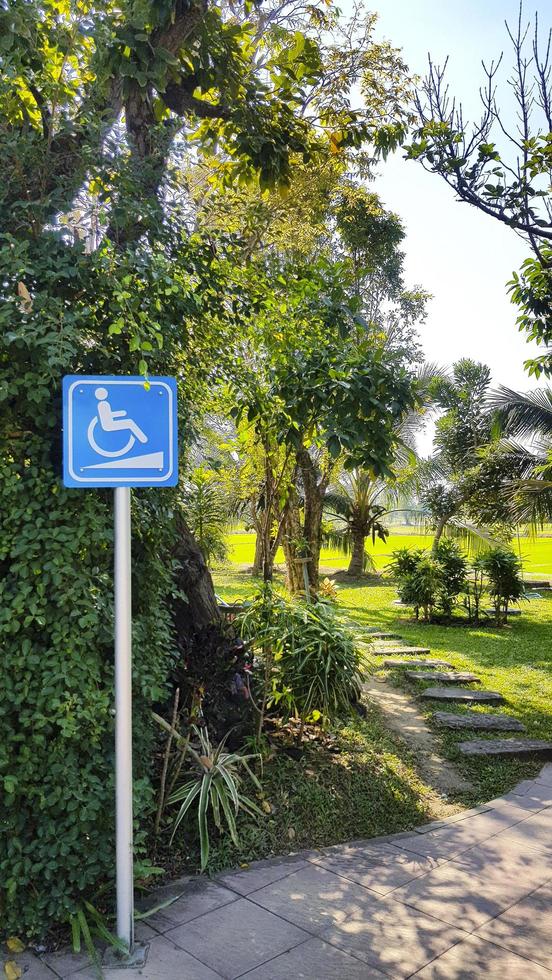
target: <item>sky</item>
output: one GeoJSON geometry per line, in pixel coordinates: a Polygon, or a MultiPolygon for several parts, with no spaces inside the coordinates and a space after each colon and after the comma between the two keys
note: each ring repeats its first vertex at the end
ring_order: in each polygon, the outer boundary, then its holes
{"type": "MultiPolygon", "coordinates": [[[[516,310],[507,296],[506,283],[531,250],[513,231],[474,208],[455,199],[454,193],[438,175],[426,173],[420,163],[405,160],[399,151],[382,166],[373,187],[388,208],[400,214],[406,228],[406,279],[409,286],[419,284],[432,294],[427,321],[420,331],[426,358],[446,365],[465,355],[490,365],[494,382],[522,390],[538,386],[525,372],[522,363],[534,351],[515,326],[516,310]]],[[[412,73],[425,74],[428,50],[437,64],[449,56],[448,76],[451,89],[464,104],[466,118],[478,118],[480,113],[478,92],[483,76],[481,61],[505,53],[499,78],[502,101],[510,118],[515,112],[506,79],[512,62],[504,20],[515,26],[519,0],[372,0],[371,7],[379,12],[377,39],[385,38],[401,49],[412,73]]],[[[552,18],[543,0],[525,0],[524,14],[528,20],[538,10],[542,28],[549,28],[552,18]]],[[[344,0],[339,4],[345,14],[351,8],[352,0],[344,0]]]]}

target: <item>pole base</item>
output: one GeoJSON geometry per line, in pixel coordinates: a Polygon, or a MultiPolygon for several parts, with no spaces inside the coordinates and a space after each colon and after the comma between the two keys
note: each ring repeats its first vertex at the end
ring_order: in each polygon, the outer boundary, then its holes
{"type": "Polygon", "coordinates": [[[143,967],[146,963],[149,950],[149,944],[143,943],[135,943],[131,952],[124,954],[112,947],[108,947],[105,952],[103,958],[103,966],[109,969],[127,969],[143,967]]]}

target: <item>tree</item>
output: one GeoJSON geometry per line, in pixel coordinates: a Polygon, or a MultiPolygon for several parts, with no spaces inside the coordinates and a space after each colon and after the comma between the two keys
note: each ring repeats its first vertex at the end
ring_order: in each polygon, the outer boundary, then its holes
{"type": "Polygon", "coordinates": [[[188,526],[193,534],[207,565],[215,561],[223,561],[227,556],[226,533],[229,517],[224,491],[214,472],[209,470],[204,466],[196,468],[191,474],[184,491],[184,512],[188,526]]]}
{"type": "Polygon", "coordinates": [[[495,411],[488,401],[491,377],[488,366],[466,359],[462,359],[453,365],[450,377],[437,377],[430,387],[435,404],[442,412],[436,423],[435,444],[436,452],[431,460],[420,468],[421,497],[435,525],[433,548],[437,548],[445,528],[456,528],[460,534],[491,539],[489,527],[506,534],[512,517],[501,491],[510,472],[502,454],[493,451],[493,441],[497,436],[495,411]]]}
{"type": "Polygon", "coordinates": [[[377,481],[366,471],[359,470],[342,474],[337,484],[326,493],[324,503],[325,512],[332,522],[331,529],[325,535],[330,545],[336,545],[351,556],[347,574],[359,578],[364,572],[366,564],[365,541],[370,535],[374,544],[377,537],[385,542],[389,532],[381,520],[388,510],[384,502],[388,488],[383,481],[377,481]]]}
{"type": "MultiPolygon", "coordinates": [[[[421,161],[425,168],[443,178],[459,198],[511,228],[527,241],[533,252],[509,284],[512,301],[519,306],[518,325],[531,339],[546,347],[552,345],[552,214],[549,191],[552,168],[552,93],[550,59],[552,32],[548,31],[541,46],[538,19],[535,15],[534,30],[530,39],[530,25],[524,23],[521,3],[515,31],[506,25],[514,55],[514,67],[510,82],[517,105],[518,126],[512,132],[496,99],[496,81],[502,57],[484,66],[485,82],[480,91],[483,109],[481,120],[470,127],[464,120],[462,109],[450,95],[446,83],[446,65],[439,67],[430,62],[429,72],[416,99],[419,125],[407,150],[407,157],[421,161]],[[497,131],[500,144],[494,142],[497,131]]],[[[552,374],[552,354],[547,352],[526,362],[530,375],[552,374]]]]}
{"type": "Polygon", "coordinates": [[[518,393],[501,386],[491,397],[491,402],[507,435],[500,442],[500,448],[511,465],[511,477],[503,490],[516,520],[530,524],[536,529],[552,518],[552,390],[548,388],[525,393],[518,393]]]}

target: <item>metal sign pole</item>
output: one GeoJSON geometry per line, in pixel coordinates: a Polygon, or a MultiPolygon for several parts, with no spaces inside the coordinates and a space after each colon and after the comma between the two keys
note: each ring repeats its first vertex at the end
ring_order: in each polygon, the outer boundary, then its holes
{"type": "Polygon", "coordinates": [[[115,561],[114,576],[115,610],[115,767],[116,793],[116,880],[117,902],[117,936],[128,946],[129,952],[133,952],[134,942],[133,847],[133,791],[132,768],[132,696],[131,585],[131,494],[128,486],[114,488],[114,541],[115,561]]]}

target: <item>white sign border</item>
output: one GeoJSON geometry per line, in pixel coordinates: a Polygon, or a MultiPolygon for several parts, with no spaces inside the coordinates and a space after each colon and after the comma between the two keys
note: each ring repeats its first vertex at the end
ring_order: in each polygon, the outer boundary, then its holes
{"type": "Polygon", "coordinates": [[[161,477],[154,477],[150,475],[142,477],[131,477],[107,476],[103,478],[95,475],[88,478],[79,476],[73,470],[73,389],[81,385],[139,385],[144,386],[145,381],[115,380],[110,380],[105,377],[99,376],[93,379],[88,378],[71,382],[67,392],[67,420],[68,428],[67,437],[68,459],[68,472],[72,479],[83,485],[97,485],[103,483],[113,486],[114,482],[120,485],[128,484],[145,483],[151,485],[163,483],[172,478],[174,471],[173,444],[174,394],[173,390],[166,382],[154,380],[149,382],[151,387],[157,386],[165,388],[169,394],[169,471],[161,477]]]}

